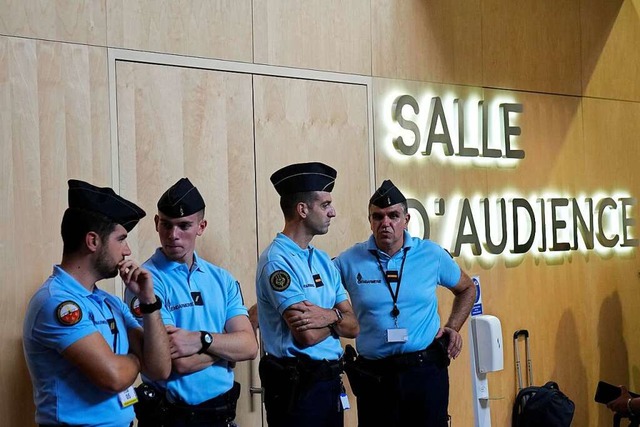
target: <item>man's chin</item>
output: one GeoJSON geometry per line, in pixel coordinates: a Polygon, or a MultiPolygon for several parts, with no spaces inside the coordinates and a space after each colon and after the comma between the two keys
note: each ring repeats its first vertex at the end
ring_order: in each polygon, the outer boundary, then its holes
{"type": "Polygon", "coordinates": [[[384,237],[376,237],[375,239],[377,247],[384,247],[388,246],[391,242],[392,239],[384,237]]]}
{"type": "Polygon", "coordinates": [[[184,251],[183,253],[182,248],[163,248],[163,252],[167,258],[173,261],[177,261],[181,260],[184,256],[184,251]]]}

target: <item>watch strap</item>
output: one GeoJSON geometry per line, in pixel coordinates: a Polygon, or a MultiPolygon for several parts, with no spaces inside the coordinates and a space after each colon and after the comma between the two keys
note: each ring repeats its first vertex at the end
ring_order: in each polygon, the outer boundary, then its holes
{"type": "Polygon", "coordinates": [[[200,331],[200,338],[202,346],[198,353],[199,354],[206,352],[213,342],[213,337],[209,332],[205,331],[200,331]]]}
{"type": "Polygon", "coordinates": [[[155,295],[155,302],[150,304],[144,304],[140,302],[139,305],[140,312],[143,314],[149,314],[160,309],[162,306],[161,300],[159,299],[157,295],[155,295]]]}

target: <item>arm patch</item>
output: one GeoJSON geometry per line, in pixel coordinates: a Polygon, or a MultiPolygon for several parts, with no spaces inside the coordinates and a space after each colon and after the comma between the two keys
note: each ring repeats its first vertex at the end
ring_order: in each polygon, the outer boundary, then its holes
{"type": "Polygon", "coordinates": [[[78,323],[82,318],[83,314],[79,304],[71,300],[67,300],[59,304],[56,309],[56,317],[59,322],[64,326],[72,326],[78,323]]]}
{"type": "Polygon", "coordinates": [[[286,271],[282,270],[277,270],[270,275],[269,281],[271,286],[275,291],[280,292],[286,290],[290,285],[291,281],[291,277],[286,271]]]}

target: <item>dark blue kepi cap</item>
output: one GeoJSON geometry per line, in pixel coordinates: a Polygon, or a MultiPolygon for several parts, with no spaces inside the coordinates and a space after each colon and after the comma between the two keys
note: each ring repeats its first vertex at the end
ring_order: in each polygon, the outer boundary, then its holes
{"type": "Polygon", "coordinates": [[[69,208],[81,209],[101,214],[114,222],[122,225],[127,231],[131,231],[142,217],[146,215],[145,211],[133,203],[116,194],[111,187],[97,187],[89,183],[79,180],[72,179],[68,181],[68,202],[69,208]]]}
{"type": "Polygon", "coordinates": [[[310,162],[308,163],[302,163],[292,164],[282,168],[272,174],[270,179],[276,190],[280,196],[290,194],[301,192],[320,191],[332,192],[337,174],[336,170],[325,164],[318,162],[310,162]]]}
{"type": "Polygon", "coordinates": [[[188,178],[181,178],[162,195],[157,203],[157,207],[160,212],[171,218],[179,218],[191,215],[205,208],[205,203],[197,188],[190,182],[188,178]]]}
{"type": "Polygon", "coordinates": [[[391,180],[385,180],[381,185],[374,193],[371,197],[369,203],[376,206],[381,208],[385,208],[394,205],[398,203],[406,202],[406,198],[397,187],[393,184],[391,180]]]}

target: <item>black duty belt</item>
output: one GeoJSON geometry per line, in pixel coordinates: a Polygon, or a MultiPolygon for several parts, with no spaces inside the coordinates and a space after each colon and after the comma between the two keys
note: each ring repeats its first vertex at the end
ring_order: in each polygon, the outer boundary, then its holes
{"type": "Polygon", "coordinates": [[[239,398],[240,390],[240,384],[234,381],[232,388],[226,392],[216,397],[196,405],[191,405],[181,402],[170,402],[172,409],[179,411],[187,411],[198,412],[200,411],[206,414],[216,413],[214,412],[225,414],[231,410],[235,410],[237,399],[239,398]]]}
{"type": "Polygon", "coordinates": [[[324,381],[338,378],[344,369],[344,362],[342,359],[334,360],[316,360],[301,356],[298,357],[272,358],[284,367],[295,367],[298,372],[301,376],[314,381],[324,381]]]}
{"type": "Polygon", "coordinates": [[[380,359],[368,359],[361,357],[357,357],[363,368],[378,371],[390,369],[400,369],[420,366],[427,363],[432,363],[440,365],[448,366],[449,360],[445,347],[438,341],[435,341],[425,349],[416,352],[404,353],[393,355],[380,359]]]}

